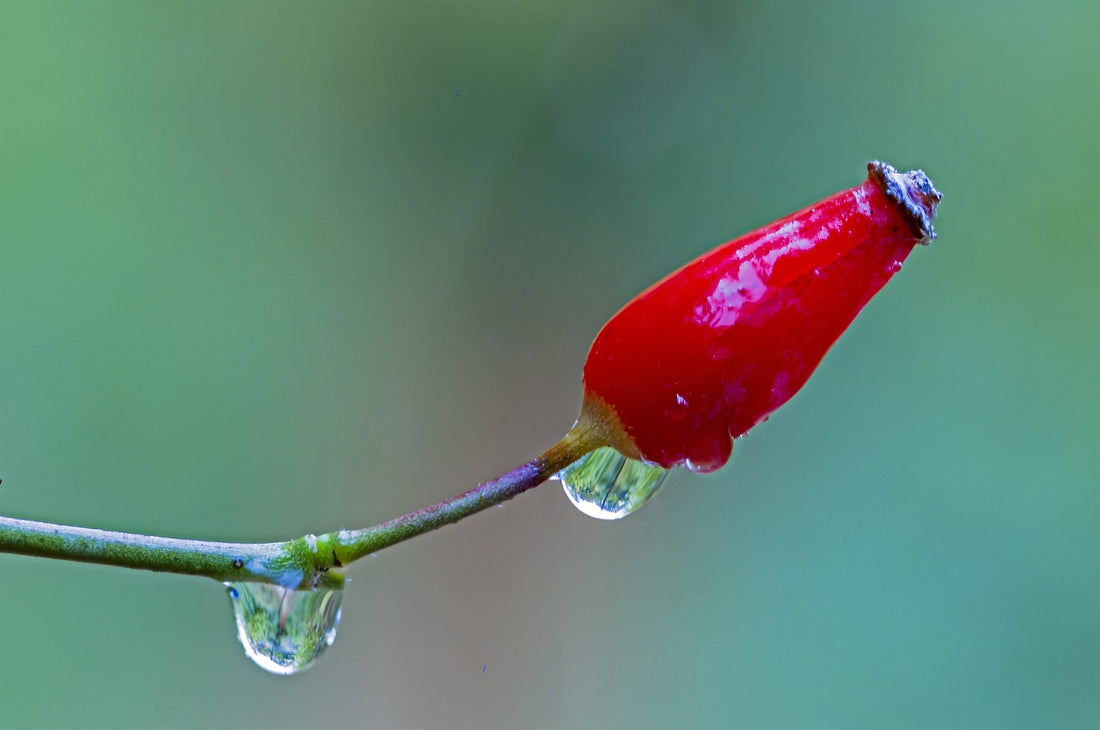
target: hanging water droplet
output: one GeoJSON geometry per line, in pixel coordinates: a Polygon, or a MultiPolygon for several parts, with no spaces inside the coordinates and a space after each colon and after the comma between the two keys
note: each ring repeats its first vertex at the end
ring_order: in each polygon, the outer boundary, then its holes
{"type": "Polygon", "coordinates": [[[609,520],[620,519],[640,509],[660,490],[668,474],[668,470],[625,457],[613,448],[604,447],[591,452],[557,474],[570,501],[584,514],[600,519],[609,520]]]}
{"type": "Polygon", "coordinates": [[[237,582],[226,584],[237,624],[238,636],[247,656],[266,671],[282,675],[296,674],[309,667],[334,642],[341,613],[342,589],[292,590],[268,584],[237,582]]]}

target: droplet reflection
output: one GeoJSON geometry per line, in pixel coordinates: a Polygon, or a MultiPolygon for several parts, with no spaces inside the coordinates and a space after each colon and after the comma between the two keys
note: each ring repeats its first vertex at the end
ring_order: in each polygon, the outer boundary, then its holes
{"type": "Polygon", "coordinates": [[[237,582],[226,583],[238,630],[238,637],[248,657],[264,670],[281,675],[295,674],[308,668],[334,642],[341,613],[342,590],[320,588],[313,591],[288,589],[268,584],[237,582]]]}
{"type": "Polygon", "coordinates": [[[668,470],[625,457],[613,448],[604,447],[590,453],[557,474],[569,499],[582,513],[598,519],[609,520],[620,519],[638,510],[660,491],[668,474],[668,470]]]}

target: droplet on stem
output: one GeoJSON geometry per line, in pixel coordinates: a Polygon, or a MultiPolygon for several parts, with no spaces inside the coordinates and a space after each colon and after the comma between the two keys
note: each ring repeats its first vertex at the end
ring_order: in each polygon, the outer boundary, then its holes
{"type": "Polygon", "coordinates": [[[295,590],[267,584],[242,582],[226,584],[236,621],[239,639],[247,656],[263,669],[274,674],[289,675],[304,671],[334,642],[341,613],[342,589],[295,590]]]}
{"type": "Polygon", "coordinates": [[[613,448],[603,447],[591,452],[557,474],[569,499],[582,513],[598,519],[609,520],[620,519],[638,510],[660,491],[668,474],[668,470],[626,457],[613,448]]]}

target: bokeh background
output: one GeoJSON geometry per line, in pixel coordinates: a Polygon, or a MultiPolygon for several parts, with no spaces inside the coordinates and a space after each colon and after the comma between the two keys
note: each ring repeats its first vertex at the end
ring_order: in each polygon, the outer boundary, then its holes
{"type": "Polygon", "coordinates": [[[731,465],[713,476],[677,473],[650,507],[620,523],[600,523],[576,512],[556,484],[353,566],[338,642],[310,672],[286,680],[256,670],[237,645],[223,588],[201,580],[0,555],[0,725],[6,727],[739,728],[1094,728],[1100,726],[1100,344],[1096,210],[1100,192],[1100,4],[1086,0],[1050,4],[970,2],[264,2],[243,3],[3,2],[0,41],[0,514],[84,525],[214,539],[268,540],[377,522],[456,493],[525,461],[558,438],[576,416],[582,359],[599,326],[630,296],[703,250],[863,179],[868,158],[924,169],[945,193],[934,246],[919,251],[841,340],[800,396],[737,445],[731,465]]]}

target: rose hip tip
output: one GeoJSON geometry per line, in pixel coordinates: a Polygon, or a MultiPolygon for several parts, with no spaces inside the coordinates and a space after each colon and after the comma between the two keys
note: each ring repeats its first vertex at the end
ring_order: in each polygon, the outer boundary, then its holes
{"type": "Polygon", "coordinates": [[[868,171],[870,176],[880,187],[887,196],[899,204],[905,211],[914,229],[921,237],[920,243],[927,244],[936,238],[933,222],[936,214],[936,208],[942,196],[922,170],[913,170],[903,173],[886,163],[877,160],[868,162],[868,171]]]}

